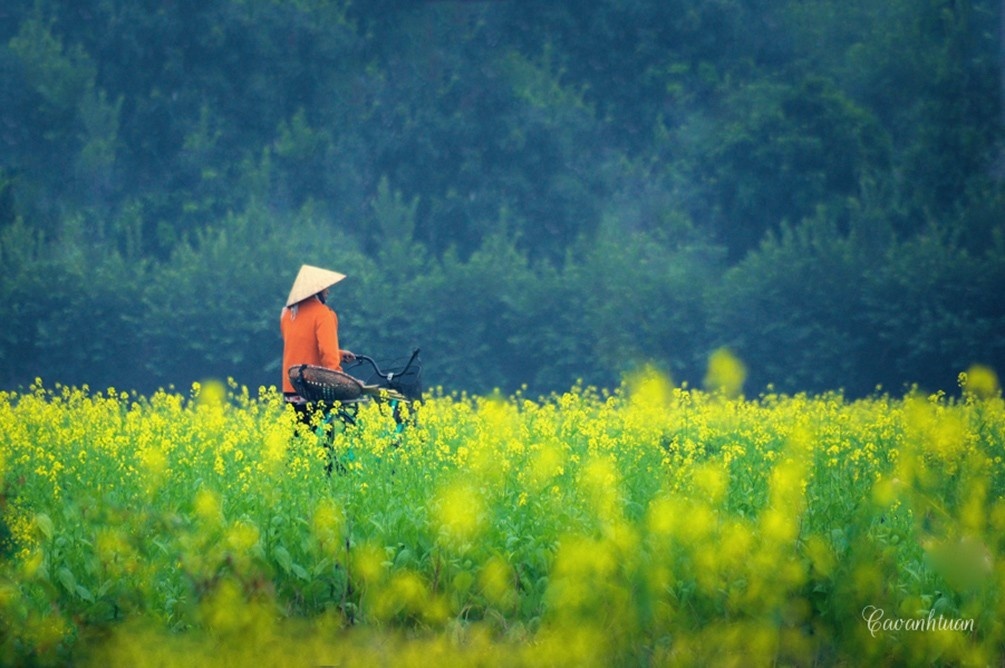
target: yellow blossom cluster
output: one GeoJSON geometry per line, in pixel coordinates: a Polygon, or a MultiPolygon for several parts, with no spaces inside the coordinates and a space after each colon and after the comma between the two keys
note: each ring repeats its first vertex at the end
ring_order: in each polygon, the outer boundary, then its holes
{"type": "Polygon", "coordinates": [[[647,368],[610,393],[580,386],[551,397],[475,397],[437,392],[408,407],[377,400],[315,413],[310,425],[301,424],[275,391],[207,381],[183,395],[166,391],[147,396],[36,384],[25,393],[0,393],[0,664],[278,664],[623,665],[1002,663],[1005,608],[1005,410],[994,372],[977,367],[960,376],[962,393],[846,400],[841,394],[742,397],[744,367],[724,351],[711,359],[705,391],[679,387],[647,368]]]}

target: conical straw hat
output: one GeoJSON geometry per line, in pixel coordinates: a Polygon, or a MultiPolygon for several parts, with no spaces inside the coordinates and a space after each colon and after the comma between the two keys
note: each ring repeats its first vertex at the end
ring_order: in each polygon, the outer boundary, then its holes
{"type": "Polygon", "coordinates": [[[286,306],[291,306],[314,295],[346,278],[344,274],[304,264],[301,267],[287,299],[286,306]]]}

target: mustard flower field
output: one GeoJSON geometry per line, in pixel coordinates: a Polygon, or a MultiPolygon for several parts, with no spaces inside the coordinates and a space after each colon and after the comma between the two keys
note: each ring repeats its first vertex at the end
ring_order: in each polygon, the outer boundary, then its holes
{"type": "Polygon", "coordinates": [[[148,397],[37,384],[24,393],[0,393],[0,664],[7,665],[751,665],[1000,664],[1005,658],[1005,411],[994,372],[976,367],[963,375],[953,395],[912,393],[851,401],[839,395],[741,397],[726,382],[716,391],[675,387],[656,373],[641,373],[610,394],[581,387],[545,399],[430,394],[400,428],[384,403],[362,406],[355,425],[302,429],[274,391],[214,383],[148,397]]]}

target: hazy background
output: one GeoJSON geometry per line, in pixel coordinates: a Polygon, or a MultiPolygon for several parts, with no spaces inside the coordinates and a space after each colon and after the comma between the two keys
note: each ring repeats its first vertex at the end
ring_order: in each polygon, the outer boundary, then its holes
{"type": "Polygon", "coordinates": [[[649,362],[679,381],[700,384],[709,352],[726,345],[749,367],[747,392],[844,389],[852,396],[907,387],[954,390],[958,372],[977,362],[1005,370],[1005,154],[1003,140],[1002,3],[998,0],[595,0],[590,2],[254,0],[5,0],[0,18],[0,388],[20,388],[34,380],[141,390],[227,376],[255,388],[280,381],[279,311],[301,262],[350,274],[332,293],[344,347],[386,361],[422,347],[427,385],[479,392],[527,387],[530,394],[567,390],[577,379],[609,387],[635,366],[649,362]]]}

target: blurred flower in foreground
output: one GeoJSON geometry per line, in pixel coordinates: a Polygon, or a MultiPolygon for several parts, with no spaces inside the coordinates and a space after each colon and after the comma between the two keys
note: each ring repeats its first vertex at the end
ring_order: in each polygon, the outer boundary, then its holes
{"type": "Polygon", "coordinates": [[[959,383],[962,389],[966,392],[985,399],[997,396],[1000,390],[998,379],[994,370],[988,367],[981,365],[973,365],[966,372],[959,375],[959,383]]]}
{"type": "Polygon", "coordinates": [[[746,378],[747,371],[742,362],[727,349],[721,347],[710,355],[707,372],[704,381],[705,388],[711,392],[722,392],[727,396],[732,398],[739,395],[746,378]]]}

